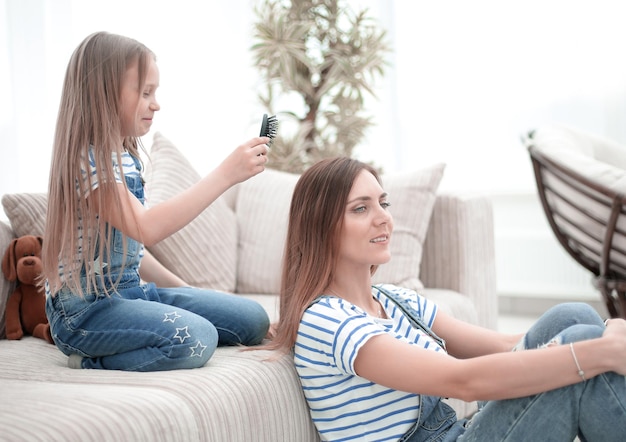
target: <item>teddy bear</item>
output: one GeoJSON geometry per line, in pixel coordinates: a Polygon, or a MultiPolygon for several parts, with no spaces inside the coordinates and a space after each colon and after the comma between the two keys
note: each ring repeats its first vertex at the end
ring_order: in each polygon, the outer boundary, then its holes
{"type": "Polygon", "coordinates": [[[6,337],[10,340],[20,340],[25,333],[45,340],[49,343],[53,343],[50,330],[50,326],[45,311],[45,292],[39,283],[38,278],[42,271],[41,253],[43,240],[42,236],[26,235],[12,240],[4,255],[2,262],[2,270],[7,280],[12,282],[17,281],[16,288],[6,303],[5,321],[6,337]]]}

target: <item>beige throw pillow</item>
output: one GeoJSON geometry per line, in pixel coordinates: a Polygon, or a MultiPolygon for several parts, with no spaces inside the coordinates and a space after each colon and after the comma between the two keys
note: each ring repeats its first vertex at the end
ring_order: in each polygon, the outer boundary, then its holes
{"type": "Polygon", "coordinates": [[[265,171],[247,180],[239,185],[236,209],[239,226],[239,260],[237,274],[237,293],[278,294],[280,289],[282,259],[288,224],[289,209],[294,188],[299,176],[294,174],[267,169],[265,171]]]}
{"type": "Polygon", "coordinates": [[[47,194],[43,193],[17,193],[15,194],[5,194],[2,198],[2,204],[6,215],[16,236],[19,237],[26,235],[44,236],[47,208],[47,194]]]}
{"type": "Polygon", "coordinates": [[[389,195],[390,206],[389,210],[393,217],[394,225],[391,242],[391,261],[379,267],[373,278],[373,283],[390,283],[416,290],[423,288],[419,275],[424,243],[436,199],[436,193],[444,172],[445,166],[442,162],[416,171],[382,175],[383,187],[389,195]]]}
{"type": "MultiPolygon", "coordinates": [[[[210,207],[184,228],[149,248],[150,252],[166,267],[182,278],[190,285],[232,292],[235,288],[237,261],[237,225],[235,215],[222,198],[218,198],[210,207]]],[[[198,181],[200,176],[172,142],[160,134],[155,133],[149,159],[146,162],[146,193],[148,205],[156,205],[180,193],[198,181]]]]}

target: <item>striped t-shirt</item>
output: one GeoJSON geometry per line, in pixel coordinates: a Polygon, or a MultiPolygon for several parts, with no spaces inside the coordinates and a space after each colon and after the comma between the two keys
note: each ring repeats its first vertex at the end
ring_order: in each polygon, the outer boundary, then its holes
{"type": "MultiPolygon", "coordinates": [[[[395,304],[374,287],[372,291],[373,296],[381,302],[389,319],[374,318],[358,307],[338,297],[322,296],[305,311],[299,326],[295,347],[294,358],[296,368],[311,415],[322,440],[337,441],[396,441],[403,436],[416,421],[420,404],[419,395],[398,391],[376,384],[356,375],[354,368],[354,362],[359,350],[371,337],[387,333],[400,340],[435,351],[445,351],[428,335],[412,326],[395,304]]],[[[429,327],[433,325],[438,307],[416,292],[391,285],[383,285],[386,289],[396,293],[408,301],[417,314],[429,327]]]]}
{"type": "MultiPolygon", "coordinates": [[[[132,155],[126,151],[121,152],[121,164],[119,163],[117,153],[113,152],[111,158],[114,174],[114,178],[117,183],[124,183],[124,177],[140,177],[141,175],[137,164],[132,155]]],[[[87,163],[82,165],[88,168],[81,167],[81,175],[86,191],[85,198],[92,191],[99,187],[99,183],[97,179],[97,167],[93,147],[94,146],[89,146],[87,163]],[[93,180],[89,187],[89,179],[93,180]]],[[[83,242],[85,238],[83,226],[79,217],[79,235],[77,244],[79,248],[72,264],[77,268],[81,268],[82,264],[83,242]]],[[[60,261],[59,266],[59,277],[62,282],[66,282],[71,271],[66,269],[60,261]]],[[[46,280],[45,287],[46,297],[51,295],[49,286],[46,280]]],[[[92,232],[86,239],[92,241],[97,232],[92,232]]],[[[140,259],[144,254],[144,250],[142,245],[140,248],[140,259]]],[[[76,187],[77,192],[79,192],[79,186],[77,182],[76,187]]],[[[106,265],[104,262],[98,265],[106,265]]]]}

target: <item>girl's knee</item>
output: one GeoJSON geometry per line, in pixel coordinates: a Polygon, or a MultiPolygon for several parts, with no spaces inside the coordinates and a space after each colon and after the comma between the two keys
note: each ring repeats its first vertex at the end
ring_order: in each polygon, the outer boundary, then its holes
{"type": "Polygon", "coordinates": [[[189,368],[199,368],[205,365],[211,358],[216,350],[217,344],[213,345],[206,345],[201,343],[203,342],[199,341],[196,344],[190,347],[190,353],[188,361],[190,366],[189,368]]]}
{"type": "Polygon", "coordinates": [[[247,328],[246,332],[242,337],[242,344],[247,345],[256,345],[262,342],[262,341],[267,335],[270,325],[269,316],[263,307],[260,304],[256,303],[252,305],[247,313],[247,328]]]}
{"type": "Polygon", "coordinates": [[[256,301],[245,299],[238,299],[238,316],[229,320],[216,325],[220,333],[220,345],[243,345],[250,346],[260,344],[268,333],[270,322],[268,314],[262,305],[256,301]]]}
{"type": "Polygon", "coordinates": [[[263,307],[259,305],[257,309],[256,317],[255,324],[256,322],[255,344],[259,343],[264,339],[268,332],[270,325],[270,321],[269,317],[267,313],[263,307]]]}
{"type": "Polygon", "coordinates": [[[189,334],[189,339],[177,344],[177,349],[170,354],[170,359],[174,365],[180,364],[180,368],[198,368],[204,366],[210,359],[213,355],[218,345],[218,332],[209,322],[203,327],[195,327],[189,334]]]}

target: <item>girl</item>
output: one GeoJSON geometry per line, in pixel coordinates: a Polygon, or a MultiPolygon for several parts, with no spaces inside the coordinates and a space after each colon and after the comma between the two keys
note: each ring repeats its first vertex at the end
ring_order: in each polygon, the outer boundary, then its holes
{"type": "Polygon", "coordinates": [[[54,342],[69,358],[70,367],[147,371],[200,367],[208,361],[218,344],[235,345],[253,345],[259,343],[268,332],[269,318],[259,304],[234,295],[188,287],[181,280],[158,263],[144,248],[160,241],[188,224],[228,188],[263,171],[265,167],[268,138],[253,138],[235,149],[214,171],[183,193],[154,207],[144,208],[144,187],[138,150],[139,138],[148,132],[155,114],[160,108],[155,96],[159,83],[159,74],[153,53],[141,43],[125,37],[101,32],[87,37],[73,53],[67,69],[57,123],[51,167],[43,258],[47,299],[46,309],[54,342]]]}
{"type": "Polygon", "coordinates": [[[605,324],[587,304],[564,304],[549,311],[523,336],[507,335],[461,322],[439,310],[435,304],[414,292],[391,285],[371,286],[371,277],[377,266],[389,262],[393,223],[388,208],[390,204],[374,168],[353,159],[341,158],[320,161],[303,174],[295,188],[291,205],[281,289],[280,322],[271,347],[294,352],[295,365],[314,422],[323,440],[396,441],[571,441],[578,435],[582,440],[609,441],[624,440],[626,422],[626,320],[612,319],[605,324]],[[471,420],[459,419],[448,405],[440,400],[446,397],[485,401],[471,420]]]}

